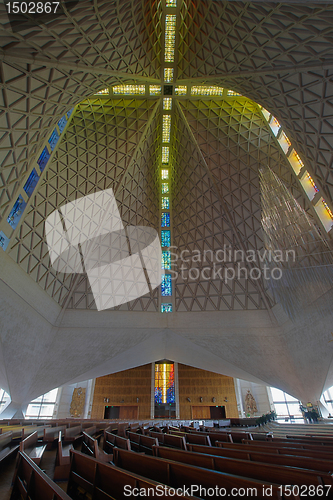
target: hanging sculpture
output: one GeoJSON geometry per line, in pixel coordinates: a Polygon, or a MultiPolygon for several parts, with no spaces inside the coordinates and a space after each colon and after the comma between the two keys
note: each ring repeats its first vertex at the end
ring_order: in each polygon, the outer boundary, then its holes
{"type": "Polygon", "coordinates": [[[333,259],[332,252],[326,241],[321,235],[312,218],[301,207],[286,187],[271,169],[267,167],[259,171],[261,194],[262,215],[261,217],[266,255],[265,264],[270,270],[279,268],[278,279],[270,279],[268,285],[276,301],[281,304],[286,313],[293,319],[299,314],[302,309],[332,288],[333,282],[333,259]]]}

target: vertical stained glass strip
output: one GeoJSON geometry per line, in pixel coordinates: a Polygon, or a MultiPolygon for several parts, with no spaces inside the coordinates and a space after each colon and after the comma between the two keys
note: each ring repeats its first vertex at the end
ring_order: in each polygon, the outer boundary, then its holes
{"type": "Polygon", "coordinates": [[[55,130],[52,133],[48,141],[50,145],[51,151],[53,151],[59,139],[59,135],[55,128],[55,130]]]}
{"type": "Polygon", "coordinates": [[[167,183],[162,183],[162,194],[168,193],[169,191],[169,184],[167,183]]]}
{"type": "Polygon", "coordinates": [[[162,303],[161,306],[161,312],[172,312],[172,304],[170,303],[162,303]]]}
{"type": "Polygon", "coordinates": [[[155,404],[169,404],[175,402],[175,391],[174,368],[174,363],[155,363],[155,404]]]}
{"type": "Polygon", "coordinates": [[[173,76],[174,72],[173,68],[164,68],[164,81],[167,83],[171,83],[173,80],[173,76]]]}
{"type": "Polygon", "coordinates": [[[166,7],[176,7],[177,3],[177,0],[166,0],[166,7]]]}
{"type": "Polygon", "coordinates": [[[171,110],[172,108],[172,98],[163,98],[163,110],[171,110]]]}
{"type": "Polygon", "coordinates": [[[167,145],[166,147],[162,147],[162,162],[163,164],[167,164],[169,161],[169,148],[167,145]]]}
{"type": "Polygon", "coordinates": [[[45,147],[37,161],[38,164],[41,172],[43,172],[44,169],[50,157],[50,154],[47,148],[48,147],[45,147]]]}
{"type": "Polygon", "coordinates": [[[161,227],[170,227],[170,213],[164,212],[161,215],[161,227]]]}
{"type": "Polygon", "coordinates": [[[170,247],[171,245],[171,234],[170,230],[162,230],[161,233],[161,243],[162,247],[170,247]]]}
{"type": "Polygon", "coordinates": [[[162,136],[162,142],[166,143],[170,142],[171,122],[171,115],[167,114],[163,116],[162,136]]]}
{"type": "Polygon", "coordinates": [[[39,177],[35,169],[33,169],[28,178],[23,188],[29,198],[31,196],[38,182],[39,178],[39,177]]]}
{"type": "Polygon", "coordinates": [[[165,56],[164,58],[165,62],[174,62],[175,43],[176,21],[176,15],[166,15],[165,28],[165,56]]]}
{"type": "Polygon", "coordinates": [[[169,251],[163,251],[162,254],[162,269],[170,270],[171,268],[171,252],[169,251]]]}
{"type": "Polygon", "coordinates": [[[66,114],[68,119],[70,117],[74,109],[73,107],[71,110],[69,110],[66,114]]]}
{"type": "Polygon", "coordinates": [[[169,178],[169,170],[165,169],[163,169],[162,168],[161,173],[162,180],[168,180],[169,178]]]}
{"type": "Polygon", "coordinates": [[[168,210],[170,208],[169,197],[164,197],[166,196],[162,197],[162,209],[164,210],[168,210]]]}
{"type": "Polygon", "coordinates": [[[62,133],[67,123],[67,119],[65,114],[58,122],[58,125],[60,133],[62,133]]]}
{"type": "Polygon", "coordinates": [[[13,228],[11,229],[16,229],[17,226],[20,220],[24,210],[27,204],[24,200],[21,195],[20,195],[16,201],[7,219],[8,224],[13,228]]]}
{"type": "Polygon", "coordinates": [[[166,274],[162,276],[161,289],[161,295],[164,296],[171,296],[172,294],[172,287],[171,274],[166,274]]]}

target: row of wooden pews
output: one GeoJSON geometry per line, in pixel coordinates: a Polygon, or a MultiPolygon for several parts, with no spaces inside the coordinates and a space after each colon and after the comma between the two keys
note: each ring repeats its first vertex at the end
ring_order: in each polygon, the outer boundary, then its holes
{"type": "MultiPolygon", "coordinates": [[[[322,497],[333,499],[333,443],[323,437],[300,436],[281,438],[268,437],[263,432],[264,440],[254,439],[255,433],[242,429],[238,431],[207,429],[203,432],[197,429],[167,424],[163,425],[135,422],[110,422],[102,429],[95,424],[85,428],[77,422],[73,426],[58,432],[55,480],[68,480],[67,498],[78,500],[85,498],[92,500],[107,499],[121,500],[131,495],[125,495],[125,487],[139,492],[138,496],[148,496],[147,491],[151,488],[149,496],[153,498],[212,498],[212,489],[216,488],[224,493],[215,496],[249,497],[283,499],[317,498],[322,497]],[[82,434],[82,453],[73,449],[72,443],[66,442],[62,438],[67,429],[70,440],[78,437],[78,427],[82,434]],[[103,430],[103,450],[99,445],[99,439],[103,430]]],[[[29,478],[22,478],[23,473],[32,474],[30,467],[22,466],[14,481],[29,484],[29,478]]],[[[24,446],[19,455],[19,461],[31,461],[25,452],[28,448],[24,446]]],[[[29,495],[30,500],[44,500],[44,496],[29,495]]],[[[31,435],[27,443],[32,445],[36,435],[31,435]]],[[[20,486],[16,483],[13,491],[20,491],[20,486]]],[[[54,499],[63,499],[54,492],[54,499]]]]}

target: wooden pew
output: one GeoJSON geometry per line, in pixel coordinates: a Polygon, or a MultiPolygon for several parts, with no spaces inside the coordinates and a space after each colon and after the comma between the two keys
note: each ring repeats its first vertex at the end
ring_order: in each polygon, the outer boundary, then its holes
{"type": "Polygon", "coordinates": [[[0,437],[0,463],[13,454],[14,454],[18,451],[19,447],[19,445],[13,445],[12,440],[12,432],[6,432],[8,433],[1,434],[0,437]]]}
{"type": "Polygon", "coordinates": [[[70,466],[70,450],[73,449],[73,445],[71,443],[65,444],[62,443],[62,435],[61,431],[59,431],[57,447],[56,460],[54,475],[54,481],[67,481],[69,476],[70,466]]]}
{"type": "Polygon", "coordinates": [[[307,469],[310,468],[314,470],[326,472],[331,472],[333,468],[330,461],[318,459],[310,457],[291,455],[282,455],[270,453],[265,453],[231,449],[216,447],[212,447],[197,445],[189,445],[187,450],[203,454],[208,454],[233,458],[247,460],[251,460],[257,462],[267,463],[307,469]]]}
{"type": "Polygon", "coordinates": [[[44,429],[43,440],[44,442],[52,444],[52,443],[58,439],[59,431],[64,432],[66,428],[65,424],[61,426],[46,428],[44,429]]]}
{"type": "Polygon", "coordinates": [[[64,438],[63,436],[64,442],[71,442],[73,443],[78,440],[82,438],[82,427],[80,424],[79,426],[69,427],[71,428],[66,428],[64,431],[64,438]]]}
{"type": "Polygon", "coordinates": [[[128,433],[128,437],[130,441],[131,449],[134,451],[148,453],[146,454],[152,455],[153,453],[153,446],[158,446],[159,443],[157,439],[152,437],[140,434],[129,432],[128,433]]]}
{"type": "Polygon", "coordinates": [[[116,447],[128,450],[131,450],[130,440],[114,434],[104,430],[104,434],[103,449],[106,453],[113,453],[113,449],[116,447]]]}
{"type": "Polygon", "coordinates": [[[165,434],[163,433],[156,432],[154,431],[150,431],[148,436],[158,439],[159,444],[164,444],[164,438],[165,434]]]}
{"type": "Polygon", "coordinates": [[[270,440],[260,443],[255,442],[252,440],[243,439],[242,443],[253,446],[264,446],[269,448],[280,447],[302,449],[312,451],[313,453],[320,452],[329,453],[333,453],[333,448],[329,446],[325,446],[314,444],[293,440],[286,440],[279,438],[274,438],[270,440]]]}
{"type": "Polygon", "coordinates": [[[319,450],[314,451],[307,449],[297,448],[278,446],[267,446],[268,442],[263,442],[259,444],[249,444],[231,443],[217,442],[217,446],[221,447],[226,448],[242,450],[250,452],[256,452],[271,453],[293,455],[310,457],[308,456],[314,456],[317,458],[329,460],[333,461],[333,453],[326,453],[319,450]]]}
{"type": "Polygon", "coordinates": [[[164,434],[164,438],[163,445],[164,446],[182,449],[186,450],[186,444],[185,437],[177,436],[170,434],[164,434]]]}
{"type": "Polygon", "coordinates": [[[188,434],[188,432],[185,436],[186,443],[197,444],[209,446],[211,446],[210,436],[208,435],[201,435],[201,433],[192,433],[188,434]]]}
{"type": "Polygon", "coordinates": [[[332,474],[306,469],[296,468],[283,465],[278,465],[268,464],[224,457],[209,455],[204,455],[199,453],[154,446],[154,456],[162,458],[222,472],[239,475],[250,478],[268,481],[273,483],[285,485],[312,485],[316,486],[321,485],[328,485],[325,494],[325,498],[333,498],[333,479],[332,474]]]}
{"type": "MultiPolygon", "coordinates": [[[[239,475],[235,475],[219,472],[160,458],[152,457],[145,455],[139,455],[134,452],[130,452],[126,450],[114,449],[114,463],[119,467],[133,473],[143,475],[143,474],[150,479],[160,482],[174,488],[184,487],[188,488],[192,488],[191,493],[193,494],[198,493],[202,499],[213,498],[207,494],[203,494],[202,488],[224,488],[228,496],[236,497],[231,493],[234,487],[238,492],[242,488],[255,488],[256,493],[255,498],[268,498],[263,491],[263,487],[271,489],[271,493],[270,498],[281,498],[278,484],[273,484],[265,481],[246,478],[239,475]]],[[[298,498],[291,493],[290,498],[298,498]]]]}
{"type": "MultiPolygon", "coordinates": [[[[76,451],[71,451],[71,467],[68,485],[68,493],[71,499],[76,500],[87,498],[94,500],[108,499],[121,500],[127,497],[123,494],[130,491],[142,492],[140,491],[146,491],[146,496],[152,498],[158,498],[164,500],[170,500],[171,497],[180,498],[195,499],[195,497],[177,494],[169,494],[169,488],[161,488],[161,483],[121,469],[113,465],[103,463],[76,451]]],[[[144,455],[135,455],[139,457],[144,455]]]]}
{"type": "Polygon", "coordinates": [[[112,462],[113,458],[113,454],[108,454],[99,448],[97,439],[95,439],[87,433],[83,432],[82,451],[82,452],[103,462],[112,462]]]}
{"type": "Polygon", "coordinates": [[[40,469],[25,453],[19,452],[16,468],[13,480],[13,487],[10,500],[20,500],[23,498],[33,500],[71,500],[71,498],[40,469]]]}
{"type": "Polygon", "coordinates": [[[36,430],[35,432],[28,436],[28,437],[21,441],[19,448],[20,452],[24,452],[26,454],[38,465],[39,465],[47,445],[38,445],[38,434],[36,430]]]}

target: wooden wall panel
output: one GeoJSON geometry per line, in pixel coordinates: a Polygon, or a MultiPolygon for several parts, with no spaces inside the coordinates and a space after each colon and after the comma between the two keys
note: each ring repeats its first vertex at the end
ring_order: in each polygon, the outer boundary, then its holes
{"type": "Polygon", "coordinates": [[[141,420],[150,419],[151,391],[151,364],[147,364],[131,369],[100,377],[96,379],[91,416],[92,419],[103,419],[105,406],[120,406],[120,419],[137,420],[141,420]],[[134,415],[132,403],[139,410],[133,417],[129,417],[129,413],[134,415]],[[104,403],[104,398],[109,398],[109,403],[104,403]],[[125,408],[132,408],[132,410],[128,410],[125,408]],[[137,397],[140,399],[137,404],[137,397]],[[120,403],[123,399],[124,403],[120,403]]]}
{"type": "Polygon", "coordinates": [[[178,368],[179,392],[180,419],[192,419],[192,406],[196,407],[195,412],[199,414],[198,406],[207,407],[202,413],[208,416],[200,418],[210,418],[209,407],[212,403],[213,396],[216,400],[215,405],[220,406],[225,406],[227,418],[239,417],[238,413],[236,397],[233,378],[207,371],[184,365],[179,363],[178,368]],[[227,396],[228,402],[223,401],[227,396]],[[191,402],[187,401],[187,398],[191,398],[191,402]],[[203,401],[201,403],[199,398],[202,397],[203,401]]]}

